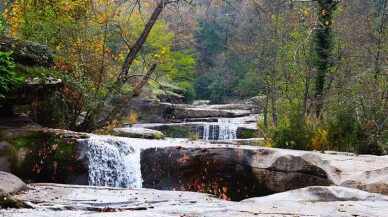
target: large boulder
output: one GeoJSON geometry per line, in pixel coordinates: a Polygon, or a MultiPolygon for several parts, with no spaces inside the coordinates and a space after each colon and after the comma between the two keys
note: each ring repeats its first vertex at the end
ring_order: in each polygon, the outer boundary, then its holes
{"type": "Polygon", "coordinates": [[[10,158],[8,157],[12,154],[11,153],[15,151],[14,147],[10,144],[7,142],[0,142],[0,171],[9,172],[11,172],[10,166],[11,166],[10,158]]]}
{"type": "Polygon", "coordinates": [[[1,212],[6,216],[14,217],[43,216],[149,216],[221,216],[225,217],[246,216],[361,216],[386,216],[386,209],[388,205],[388,197],[381,195],[368,193],[358,190],[339,187],[310,187],[263,197],[253,198],[239,202],[228,201],[215,198],[211,195],[192,192],[170,191],[161,191],[150,189],[141,189],[137,190],[101,187],[79,186],[71,186],[52,184],[35,184],[29,186],[30,190],[16,197],[32,207],[32,209],[22,209],[18,210],[10,209],[1,212]]]}
{"type": "Polygon", "coordinates": [[[144,187],[167,190],[178,189],[212,193],[219,196],[225,194],[236,200],[256,196],[261,196],[309,186],[323,186],[334,185],[355,188],[375,193],[388,194],[388,157],[349,155],[345,153],[327,153],[287,150],[247,146],[232,146],[219,144],[213,145],[196,145],[194,141],[180,146],[144,150],[141,154],[141,165],[144,187]]]}
{"type": "Polygon", "coordinates": [[[48,182],[71,183],[77,183],[88,184],[88,166],[87,161],[83,159],[79,159],[82,149],[78,146],[77,139],[86,138],[86,134],[71,132],[72,131],[49,129],[27,124],[19,128],[5,127],[0,124],[0,141],[2,141],[0,156],[0,162],[5,163],[0,166],[0,170],[10,172],[27,182],[48,182]]]}
{"type": "Polygon", "coordinates": [[[18,191],[26,189],[26,186],[24,182],[17,177],[12,174],[0,171],[0,189],[9,194],[10,193],[12,194],[18,192],[18,191]]]}

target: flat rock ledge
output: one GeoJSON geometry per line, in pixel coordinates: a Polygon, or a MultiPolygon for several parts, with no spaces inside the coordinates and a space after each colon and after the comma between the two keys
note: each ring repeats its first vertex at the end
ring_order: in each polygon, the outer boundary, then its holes
{"type": "Polygon", "coordinates": [[[143,217],[152,216],[221,216],[225,217],[246,216],[387,216],[388,197],[383,195],[370,193],[359,190],[335,186],[326,187],[318,186],[304,188],[268,196],[247,199],[240,202],[235,202],[218,199],[211,195],[193,192],[163,191],[148,189],[141,189],[137,190],[101,187],[48,184],[33,184],[28,186],[29,190],[15,196],[29,205],[32,209],[6,209],[0,210],[1,215],[9,217],[52,216],[60,217],[77,216],[139,216],[143,217]]]}

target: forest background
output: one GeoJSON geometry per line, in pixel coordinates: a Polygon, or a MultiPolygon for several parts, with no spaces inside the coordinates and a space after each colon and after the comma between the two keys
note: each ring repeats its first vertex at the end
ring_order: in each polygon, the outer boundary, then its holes
{"type": "Polygon", "coordinates": [[[0,97],[5,99],[26,77],[61,78],[64,82],[64,90],[51,95],[47,106],[48,126],[91,132],[99,128],[130,118],[119,116],[132,99],[141,93],[154,94],[164,90],[163,86],[182,88],[185,102],[189,103],[196,99],[207,99],[214,103],[235,102],[257,96],[262,97],[263,119],[258,125],[267,145],[276,147],[311,150],[335,150],[374,154],[386,154],[388,141],[388,0],[232,0],[228,1],[214,0],[173,1],[103,0],[13,0],[0,2],[1,22],[1,34],[31,41],[47,46],[54,52],[54,66],[50,68],[40,67],[30,68],[13,62],[11,53],[1,52],[0,97]]]}

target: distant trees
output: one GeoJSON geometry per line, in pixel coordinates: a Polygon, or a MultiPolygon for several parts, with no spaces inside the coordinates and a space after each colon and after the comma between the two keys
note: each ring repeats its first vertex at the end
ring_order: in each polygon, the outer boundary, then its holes
{"type": "MultiPolygon", "coordinates": [[[[290,1],[290,7],[281,7],[279,15],[275,17],[277,3],[263,2],[258,2],[258,9],[269,16],[283,21],[286,25],[278,29],[280,35],[271,37],[279,46],[266,49],[276,51],[281,64],[285,67],[273,74],[279,76],[275,80],[277,95],[276,110],[272,109],[272,95],[271,82],[266,82],[265,93],[268,100],[263,110],[271,113],[277,112],[278,120],[272,116],[270,120],[264,119],[263,129],[269,129],[265,135],[270,136],[269,142],[281,147],[304,149],[328,149],[377,154],[386,153],[388,137],[387,100],[387,68],[380,68],[375,64],[388,61],[386,45],[380,46],[387,38],[387,4],[385,0],[355,1],[350,2],[322,1],[290,1]]],[[[258,65],[263,66],[270,61],[265,61],[258,65]]],[[[270,28],[266,28],[262,32],[269,32],[270,28]]]]}

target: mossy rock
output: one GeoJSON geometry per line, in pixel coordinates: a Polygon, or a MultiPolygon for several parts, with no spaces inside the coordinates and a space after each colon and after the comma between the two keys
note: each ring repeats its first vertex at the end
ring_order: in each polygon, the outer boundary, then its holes
{"type": "Polygon", "coordinates": [[[239,128],[237,130],[237,138],[240,139],[244,139],[257,138],[257,130],[253,129],[239,128]]]}
{"type": "Polygon", "coordinates": [[[53,77],[55,78],[59,78],[61,77],[61,73],[51,68],[47,68],[40,66],[36,66],[34,67],[23,65],[19,63],[18,63],[14,65],[16,66],[15,67],[14,71],[18,74],[16,75],[20,76],[24,78],[39,78],[42,82],[43,83],[49,79],[53,77]]]}
{"type": "Polygon", "coordinates": [[[26,206],[27,205],[23,202],[13,197],[2,190],[0,188],[0,209],[5,208],[25,208],[26,206]]]}
{"type": "Polygon", "coordinates": [[[51,132],[47,130],[37,130],[39,131],[21,132],[15,133],[5,138],[0,138],[1,141],[6,141],[12,145],[13,149],[8,152],[8,158],[11,163],[11,172],[26,182],[43,182],[87,184],[87,180],[75,181],[82,176],[84,180],[88,171],[86,166],[78,161],[79,157],[79,151],[77,145],[76,138],[67,137],[66,135],[56,132],[51,132]]]}
{"type": "Polygon", "coordinates": [[[167,126],[164,132],[167,137],[176,138],[189,138],[193,137],[194,134],[195,136],[195,132],[191,127],[183,126],[167,126]]]}
{"type": "Polygon", "coordinates": [[[0,51],[5,52],[11,51],[13,52],[11,56],[17,64],[18,63],[28,66],[32,66],[51,67],[54,63],[54,58],[53,54],[48,47],[43,45],[28,41],[10,37],[4,35],[0,35],[0,51]]]}

